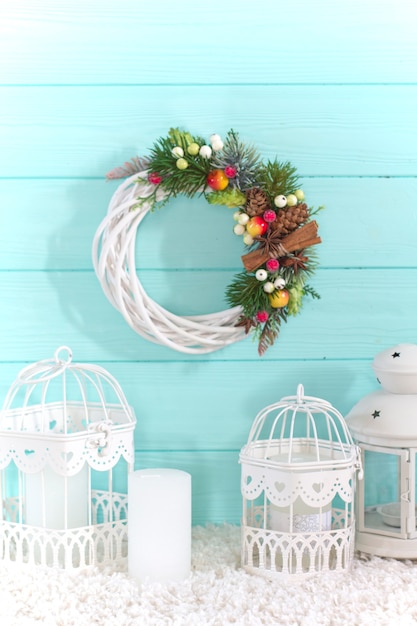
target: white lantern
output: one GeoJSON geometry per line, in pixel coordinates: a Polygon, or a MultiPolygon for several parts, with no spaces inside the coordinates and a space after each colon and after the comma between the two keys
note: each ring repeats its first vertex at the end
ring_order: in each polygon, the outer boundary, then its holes
{"type": "Polygon", "coordinates": [[[417,344],[400,344],[378,354],[373,361],[373,369],[382,388],[367,395],[356,404],[346,417],[350,429],[361,450],[364,478],[358,489],[356,510],[357,522],[356,545],[360,552],[394,558],[417,558],[416,502],[417,472],[417,344]]]}
{"type": "Polygon", "coordinates": [[[70,348],[60,347],[52,359],[41,361],[23,369],[7,394],[0,416],[0,482],[2,509],[0,524],[0,558],[5,562],[16,562],[68,568],[115,562],[127,556],[127,476],[133,466],[134,454],[133,436],[135,417],[117,381],[105,370],[98,366],[73,363],[70,348]]]}
{"type": "Polygon", "coordinates": [[[285,397],[279,402],[263,409],[255,418],[247,443],[241,451],[240,460],[242,466],[241,485],[243,500],[242,543],[242,565],[247,571],[269,577],[295,575],[306,575],[328,570],[348,570],[353,555],[354,519],[353,504],[356,472],[359,467],[359,456],[342,416],[325,400],[304,396],[303,386],[299,384],[296,396],[285,397]]]}

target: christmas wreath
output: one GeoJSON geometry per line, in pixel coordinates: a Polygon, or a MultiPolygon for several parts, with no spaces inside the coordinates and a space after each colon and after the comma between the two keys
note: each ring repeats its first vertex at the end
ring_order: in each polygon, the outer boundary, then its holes
{"type": "Polygon", "coordinates": [[[218,134],[211,135],[209,143],[203,138],[175,128],[154,143],[147,158],[136,157],[108,173],[107,179],[127,178],[113,196],[108,213],[97,231],[93,246],[93,259],[95,270],[107,296],[136,332],[150,340],[184,352],[201,353],[213,351],[241,339],[248,333],[253,334],[258,343],[258,351],[261,356],[277,340],[282,322],[300,312],[304,296],[320,297],[307,281],[318,264],[313,246],[321,242],[317,223],[313,218],[321,208],[314,210],[308,207],[295,169],[289,162],[263,161],[255,148],[244,144],[235,131],[230,130],[223,141],[218,134]],[[231,308],[223,312],[200,316],[178,317],[161,307],[147,296],[136,274],[135,263],[135,237],[138,226],[147,213],[167,203],[171,198],[182,194],[191,197],[202,193],[210,205],[224,205],[233,210],[234,234],[242,237],[245,250],[242,259],[244,269],[236,275],[226,290],[226,299],[231,308]]]}

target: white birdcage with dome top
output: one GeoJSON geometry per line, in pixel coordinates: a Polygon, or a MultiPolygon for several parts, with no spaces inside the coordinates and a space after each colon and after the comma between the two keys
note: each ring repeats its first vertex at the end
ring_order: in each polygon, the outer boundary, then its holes
{"type": "Polygon", "coordinates": [[[241,450],[240,461],[242,467],[241,486],[243,501],[242,536],[242,565],[247,571],[269,577],[314,574],[321,571],[348,569],[352,560],[355,526],[353,509],[356,471],[360,468],[359,454],[341,414],[327,401],[304,395],[303,385],[298,385],[296,396],[289,396],[259,412],[252,426],[247,443],[241,450]]]}
{"type": "Polygon", "coordinates": [[[133,467],[134,453],[133,435],[136,421],[133,409],[128,404],[120,385],[106,370],[98,366],[72,362],[72,351],[64,346],[57,349],[52,359],[40,361],[24,368],[10,388],[0,412],[0,482],[2,509],[0,524],[0,558],[5,562],[17,562],[69,568],[116,562],[127,556],[127,475],[133,467]]]}

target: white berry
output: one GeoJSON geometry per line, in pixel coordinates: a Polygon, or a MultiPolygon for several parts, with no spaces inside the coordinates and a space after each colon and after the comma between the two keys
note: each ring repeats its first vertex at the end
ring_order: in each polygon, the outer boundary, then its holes
{"type": "Polygon", "coordinates": [[[184,156],[184,152],[182,148],[179,146],[177,146],[172,149],[172,153],[176,158],[180,158],[184,156]]]}
{"type": "Polygon", "coordinates": [[[212,149],[211,147],[207,145],[202,145],[199,151],[199,155],[204,158],[210,159],[212,155],[212,149]]]}
{"type": "Polygon", "coordinates": [[[277,195],[274,199],[274,203],[277,208],[284,208],[287,204],[287,197],[284,195],[277,195]]]}
{"type": "Polygon", "coordinates": [[[283,278],[279,277],[276,280],[275,278],[274,284],[273,282],[275,288],[278,289],[282,289],[285,287],[286,283],[286,282],[283,278]]]}
{"type": "Polygon", "coordinates": [[[250,218],[248,214],[244,213],[240,213],[238,221],[239,225],[240,224],[246,225],[248,222],[250,218]]]}
{"type": "Polygon", "coordinates": [[[212,147],[214,151],[218,151],[222,149],[224,145],[222,140],[220,136],[217,134],[212,134],[210,137],[210,142],[212,147]]]}
{"type": "Polygon", "coordinates": [[[254,240],[254,238],[248,233],[246,233],[243,238],[243,242],[247,245],[249,246],[253,244],[254,240]]]}
{"type": "Polygon", "coordinates": [[[245,226],[241,224],[236,224],[233,230],[236,235],[243,235],[245,231],[245,226]]]}
{"type": "Polygon", "coordinates": [[[267,276],[268,276],[267,271],[263,269],[260,269],[256,272],[255,276],[258,281],[262,281],[266,280],[267,276]]]}
{"type": "Polygon", "coordinates": [[[274,283],[267,281],[263,286],[263,290],[267,293],[272,293],[275,289],[274,283]]]}
{"type": "Polygon", "coordinates": [[[240,211],[237,211],[233,213],[233,217],[234,221],[238,222],[240,217],[241,213],[240,211]]]}
{"type": "Polygon", "coordinates": [[[298,203],[298,200],[296,195],[294,194],[289,194],[287,197],[287,204],[289,207],[294,206],[298,203]]]}

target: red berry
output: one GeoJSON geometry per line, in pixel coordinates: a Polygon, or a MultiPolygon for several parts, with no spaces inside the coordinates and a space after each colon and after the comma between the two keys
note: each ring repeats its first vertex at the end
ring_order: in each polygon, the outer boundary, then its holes
{"type": "Polygon", "coordinates": [[[257,321],[261,323],[263,323],[267,321],[269,317],[269,316],[268,312],[263,310],[264,311],[261,311],[257,312],[256,317],[257,321]]]}
{"type": "Polygon", "coordinates": [[[271,272],[274,272],[278,270],[279,266],[279,261],[276,259],[269,259],[266,263],[266,269],[271,272]]]}
{"type": "Polygon", "coordinates": [[[160,175],[156,172],[151,172],[148,176],[148,181],[153,184],[157,185],[158,184],[162,181],[162,176],[160,175]]]}
{"type": "Polygon", "coordinates": [[[269,209],[265,211],[263,215],[264,220],[269,223],[273,222],[276,218],[277,217],[275,211],[271,209],[269,209]]]}
{"type": "Polygon", "coordinates": [[[237,173],[237,169],[235,167],[228,165],[230,166],[226,166],[224,170],[225,175],[229,178],[233,178],[235,177],[237,173]]]}

